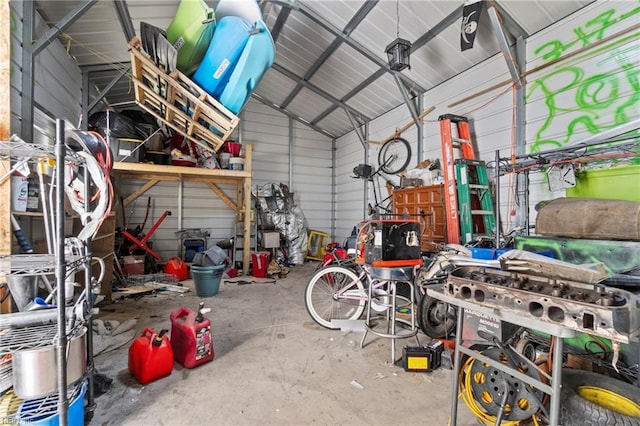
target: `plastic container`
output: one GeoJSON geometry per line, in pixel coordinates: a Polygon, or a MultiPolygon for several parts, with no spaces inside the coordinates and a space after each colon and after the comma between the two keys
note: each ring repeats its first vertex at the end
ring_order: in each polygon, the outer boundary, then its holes
{"type": "Polygon", "coordinates": [[[252,255],[252,275],[255,277],[262,278],[266,277],[266,275],[269,263],[269,252],[253,252],[252,255]]]}
{"type": "Polygon", "coordinates": [[[232,156],[232,154],[227,152],[220,152],[219,155],[220,167],[223,169],[228,169],[229,167],[229,161],[232,156]]]}
{"type": "Polygon", "coordinates": [[[153,329],[146,327],[142,335],[133,341],[129,349],[128,358],[128,368],[131,373],[141,384],[145,384],[157,379],[171,374],[173,367],[173,351],[170,340],[165,334],[169,330],[161,330],[159,335],[153,329]]]}
{"type": "Polygon", "coordinates": [[[224,269],[224,265],[208,266],[201,266],[191,265],[191,273],[194,283],[196,295],[200,297],[208,297],[215,296],[218,292],[220,283],[224,269]]]}
{"type": "Polygon", "coordinates": [[[204,363],[211,361],[214,357],[214,351],[210,320],[203,316],[209,309],[204,308],[204,303],[200,302],[197,314],[186,307],[182,307],[170,313],[171,327],[171,344],[173,348],[174,359],[179,363],[186,368],[193,368],[204,363]]]}
{"type": "Polygon", "coordinates": [[[589,198],[623,200],[640,202],[640,164],[623,166],[598,169],[583,170],[576,173],[576,186],[572,188],[567,188],[566,193],[568,197],[589,198]]]}
{"type": "MultiPolygon", "coordinates": [[[[17,424],[25,424],[43,426],[58,426],[60,422],[58,410],[58,393],[43,398],[26,400],[22,402],[18,410],[17,417],[17,424]]],[[[82,385],[77,386],[69,397],[69,406],[67,412],[67,420],[69,426],[84,426],[84,398],[87,388],[86,381],[82,385]]]]}
{"type": "Polygon", "coordinates": [[[188,268],[185,262],[181,258],[177,257],[171,257],[167,262],[165,266],[164,272],[168,274],[174,275],[178,281],[182,281],[188,279],[188,268]]]}
{"type": "Polygon", "coordinates": [[[231,157],[229,161],[229,169],[232,170],[240,171],[244,170],[245,159],[240,157],[231,157]]]}
{"type": "Polygon", "coordinates": [[[216,27],[213,37],[201,62],[193,76],[193,81],[204,90],[218,100],[225,87],[234,69],[249,38],[252,27],[246,20],[236,16],[229,16],[219,20],[216,27]]]}

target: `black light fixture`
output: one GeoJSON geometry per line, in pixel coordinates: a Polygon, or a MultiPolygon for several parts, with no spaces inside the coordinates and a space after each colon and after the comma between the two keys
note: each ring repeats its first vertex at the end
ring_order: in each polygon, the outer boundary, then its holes
{"type": "Polygon", "coordinates": [[[397,0],[396,3],[397,27],[397,38],[387,46],[385,50],[387,54],[389,67],[394,71],[401,71],[406,68],[410,68],[410,62],[411,42],[405,39],[399,38],[399,0],[397,0]]]}

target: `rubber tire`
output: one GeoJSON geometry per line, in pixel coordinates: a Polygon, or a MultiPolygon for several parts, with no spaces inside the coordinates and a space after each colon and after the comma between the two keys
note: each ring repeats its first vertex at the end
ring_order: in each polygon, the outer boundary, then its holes
{"type": "Polygon", "coordinates": [[[442,308],[445,304],[445,303],[435,298],[429,296],[426,294],[419,300],[417,311],[417,319],[419,328],[427,335],[433,338],[445,338],[450,337],[454,334],[456,326],[456,318],[439,322],[432,321],[432,314],[434,309],[442,308]]]}
{"type": "Polygon", "coordinates": [[[318,324],[329,329],[339,329],[336,327],[332,326],[332,320],[356,320],[360,318],[365,310],[366,302],[365,298],[358,301],[354,300],[346,300],[346,302],[340,302],[333,299],[333,295],[339,288],[329,288],[328,280],[322,278],[322,275],[338,273],[349,278],[349,283],[356,282],[353,289],[357,289],[362,295],[366,294],[363,283],[358,279],[358,275],[351,269],[343,266],[332,266],[330,265],[315,272],[308,282],[305,291],[305,306],[307,311],[313,320],[318,324]],[[344,315],[334,315],[330,319],[320,314],[327,308],[314,305],[316,299],[314,289],[319,288],[325,299],[322,303],[329,302],[332,314],[339,314],[341,303],[346,307],[348,314],[344,315]],[[323,286],[326,291],[322,291],[323,286]],[[337,307],[337,311],[333,308],[337,307]]]}
{"type": "Polygon", "coordinates": [[[623,425],[627,426],[640,425],[640,416],[632,417],[609,409],[596,403],[585,399],[578,394],[578,388],[585,385],[598,387],[620,395],[640,405],[640,389],[630,384],[605,375],[586,371],[571,369],[563,369],[562,376],[562,385],[560,415],[560,423],[564,426],[606,426],[623,425]]]}
{"type": "Polygon", "coordinates": [[[381,148],[378,155],[378,162],[380,166],[380,170],[385,173],[389,175],[394,175],[404,171],[407,167],[411,159],[411,147],[408,141],[402,138],[394,138],[384,143],[381,148]],[[393,167],[395,161],[387,165],[386,164],[387,151],[391,149],[394,144],[401,144],[404,151],[406,151],[406,156],[402,165],[393,167]]]}

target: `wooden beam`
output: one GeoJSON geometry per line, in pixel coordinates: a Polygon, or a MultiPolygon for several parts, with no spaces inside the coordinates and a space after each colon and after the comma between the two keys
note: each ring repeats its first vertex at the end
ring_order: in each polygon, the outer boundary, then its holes
{"type": "Polygon", "coordinates": [[[131,194],[123,201],[123,205],[126,206],[137,198],[143,194],[148,190],[157,184],[160,181],[157,179],[152,179],[147,182],[137,190],[131,194]]]}
{"type": "MultiPolygon", "coordinates": [[[[12,30],[11,19],[11,14],[8,0],[0,0],[0,141],[7,141],[10,135],[10,122],[11,118],[10,109],[10,70],[11,66],[10,47],[10,41],[11,37],[10,32],[12,30]]],[[[11,179],[6,179],[0,186],[0,255],[7,255],[11,253],[11,222],[10,218],[11,194],[11,179]]],[[[10,170],[10,160],[0,161],[0,175],[3,175],[10,170]]]]}
{"type": "Polygon", "coordinates": [[[206,182],[207,186],[215,193],[217,194],[219,198],[223,200],[227,206],[235,212],[237,213],[238,212],[238,208],[237,204],[232,201],[215,183],[208,181],[210,182],[206,182]]]}

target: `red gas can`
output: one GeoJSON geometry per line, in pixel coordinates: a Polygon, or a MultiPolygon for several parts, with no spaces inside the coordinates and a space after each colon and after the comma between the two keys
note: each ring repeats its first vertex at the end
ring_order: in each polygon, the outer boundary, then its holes
{"type": "Polygon", "coordinates": [[[201,302],[197,314],[186,307],[182,307],[170,313],[171,327],[171,343],[174,355],[174,359],[186,368],[193,368],[201,364],[211,361],[214,357],[213,341],[210,320],[202,315],[210,310],[203,307],[205,303],[201,302]]]}
{"type": "Polygon", "coordinates": [[[169,338],[165,334],[168,330],[161,330],[160,334],[155,333],[151,328],[145,328],[141,336],[133,341],[129,349],[128,364],[129,370],[132,374],[141,384],[145,384],[157,379],[171,374],[173,367],[173,352],[169,338]]]}

